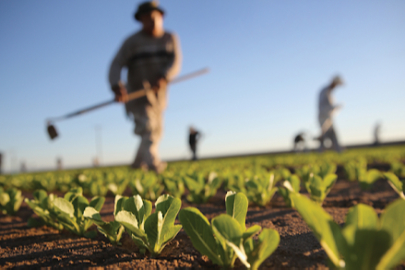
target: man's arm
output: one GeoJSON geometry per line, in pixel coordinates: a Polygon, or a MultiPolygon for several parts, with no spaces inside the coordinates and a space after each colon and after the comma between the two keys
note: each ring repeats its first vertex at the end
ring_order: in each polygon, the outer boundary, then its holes
{"type": "Polygon", "coordinates": [[[124,42],[124,43],[119,50],[113,60],[110,66],[109,75],[109,81],[111,88],[115,95],[115,100],[119,102],[123,102],[125,103],[128,99],[127,91],[125,85],[121,80],[121,71],[122,69],[125,65],[127,61],[126,62],[125,52],[126,42],[124,42]]]}
{"type": "Polygon", "coordinates": [[[174,48],[173,49],[174,56],[170,62],[164,70],[162,75],[166,80],[166,81],[170,82],[180,71],[181,66],[182,56],[180,45],[177,35],[173,34],[172,33],[173,44],[174,48]]]}

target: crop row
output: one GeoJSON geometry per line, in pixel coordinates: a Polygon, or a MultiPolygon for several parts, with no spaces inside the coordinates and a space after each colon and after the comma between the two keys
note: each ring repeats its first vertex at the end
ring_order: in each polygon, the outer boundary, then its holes
{"type": "MultiPolygon", "coordinates": [[[[38,190],[34,192],[32,200],[24,199],[28,205],[41,220],[29,218],[28,225],[32,227],[47,225],[60,230],[65,229],[77,235],[92,238],[96,236],[96,231],[88,230],[92,224],[96,225],[99,232],[105,236],[112,244],[118,245],[125,230],[138,247],[142,254],[148,253],[153,257],[157,257],[168,243],[175,238],[179,231],[183,228],[196,250],[205,255],[215,264],[225,268],[233,267],[237,258],[249,269],[257,269],[263,261],[275,251],[280,241],[278,231],[254,225],[248,228],[245,224],[249,201],[246,195],[240,192],[229,191],[225,196],[226,213],[213,218],[210,222],[196,207],[188,207],[181,209],[181,200],[167,194],[159,196],[155,203],[155,210],[152,214],[152,203],[138,195],[128,197],[116,195],[114,206],[114,221],[104,222],[99,214],[106,198],[97,196],[88,201],[83,195],[81,187],[71,190],[61,197],[38,190]],[[174,224],[177,216],[181,224],[174,224]]],[[[290,205],[296,209],[311,229],[328,256],[333,267],[345,269],[386,269],[396,267],[405,257],[405,200],[399,199],[388,206],[379,219],[373,208],[362,204],[357,205],[349,210],[344,227],[340,227],[322,207],[317,199],[311,200],[296,191],[289,180],[283,182],[290,205]]],[[[23,198],[18,198],[19,204],[23,198]]]]}

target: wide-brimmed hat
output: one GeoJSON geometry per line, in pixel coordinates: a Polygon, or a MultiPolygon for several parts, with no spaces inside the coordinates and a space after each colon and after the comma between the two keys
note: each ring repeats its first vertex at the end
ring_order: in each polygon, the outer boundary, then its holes
{"type": "Polygon", "coordinates": [[[135,19],[139,21],[142,14],[148,13],[155,10],[159,11],[163,16],[165,12],[159,7],[157,2],[153,1],[149,1],[147,2],[141,3],[138,7],[138,8],[134,15],[135,19]]]}

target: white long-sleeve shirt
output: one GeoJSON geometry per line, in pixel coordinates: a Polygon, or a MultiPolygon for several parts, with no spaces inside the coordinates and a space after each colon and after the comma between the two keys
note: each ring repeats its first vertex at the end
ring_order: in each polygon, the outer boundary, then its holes
{"type": "Polygon", "coordinates": [[[319,123],[322,129],[322,133],[323,133],[332,126],[333,121],[332,118],[333,112],[334,114],[335,110],[339,107],[333,104],[333,99],[331,93],[332,90],[329,85],[321,90],[319,97],[319,113],[318,117],[319,123]]]}

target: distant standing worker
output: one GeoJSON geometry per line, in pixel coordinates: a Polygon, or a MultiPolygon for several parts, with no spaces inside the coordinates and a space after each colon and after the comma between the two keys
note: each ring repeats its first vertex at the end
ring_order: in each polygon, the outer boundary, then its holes
{"type": "Polygon", "coordinates": [[[339,105],[333,105],[332,92],[337,86],[343,85],[343,80],[339,76],[335,76],[329,85],[322,89],[319,96],[319,113],[318,118],[321,129],[321,134],[318,138],[320,142],[320,151],[324,151],[325,147],[324,143],[327,138],[331,140],[334,150],[341,153],[341,148],[338,141],[333,125],[333,114],[343,106],[339,105]]]}
{"type": "Polygon", "coordinates": [[[380,137],[381,127],[381,123],[379,122],[378,121],[374,129],[374,145],[377,146],[380,144],[380,137]]]}
{"type": "Polygon", "coordinates": [[[179,42],[176,35],[165,31],[163,27],[163,17],[165,13],[155,2],[145,2],[140,4],[134,15],[135,19],[142,23],[142,29],[126,39],[116,55],[111,65],[109,73],[109,80],[112,89],[115,94],[115,99],[120,102],[126,103],[126,111],[128,115],[132,117],[135,123],[135,128],[134,132],[141,137],[141,142],[134,161],[131,166],[133,168],[140,168],[152,170],[160,173],[166,168],[167,164],[161,161],[158,154],[158,145],[162,136],[163,128],[163,112],[166,107],[167,93],[166,95],[167,85],[180,71],[181,59],[181,54],[179,42]],[[147,96],[127,102],[128,98],[127,90],[130,93],[142,89],[149,84],[153,91],[149,91],[147,96]],[[121,71],[124,66],[128,69],[126,87],[121,80],[121,71]]]}
{"type": "Polygon", "coordinates": [[[197,160],[196,150],[197,148],[197,143],[201,136],[199,132],[192,127],[190,127],[189,130],[189,142],[190,148],[192,152],[193,156],[192,155],[192,160],[197,160]]]}

